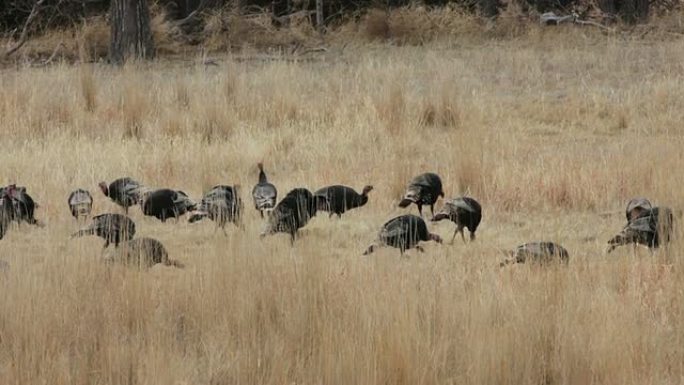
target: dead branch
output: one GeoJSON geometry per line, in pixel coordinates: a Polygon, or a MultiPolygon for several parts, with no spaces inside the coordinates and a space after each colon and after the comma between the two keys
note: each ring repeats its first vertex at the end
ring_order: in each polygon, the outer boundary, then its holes
{"type": "Polygon", "coordinates": [[[193,20],[199,13],[203,11],[208,4],[210,0],[202,0],[201,2],[196,9],[191,12],[188,16],[176,22],[176,26],[182,26],[193,20]]]}
{"type": "MultiPolygon", "coordinates": [[[[272,16],[272,19],[282,24],[285,24],[290,22],[291,20],[299,18],[309,18],[314,15],[315,15],[315,11],[314,11],[300,10],[302,11],[297,11],[286,15],[280,16],[272,16]]],[[[257,15],[259,14],[254,14],[257,15]]]]}
{"type": "Polygon", "coordinates": [[[57,55],[60,49],[60,48],[64,48],[67,46],[62,42],[60,42],[56,47],[53,52],[48,59],[43,62],[42,65],[45,66],[49,65],[55,58],[57,55]]]}
{"type": "Polygon", "coordinates": [[[540,24],[547,25],[558,25],[562,23],[568,22],[572,22],[575,16],[573,15],[559,16],[552,12],[547,12],[540,15],[540,24]]]}
{"type": "Polygon", "coordinates": [[[587,25],[594,26],[601,29],[611,32],[614,32],[614,29],[593,21],[588,21],[576,19],[575,18],[574,23],[582,25],[587,25]]]}
{"type": "Polygon", "coordinates": [[[21,48],[25,43],[27,39],[28,31],[31,23],[35,18],[39,12],[40,8],[46,0],[38,0],[32,8],[30,13],[25,22],[18,42],[4,53],[4,57],[8,57],[21,48]]]}
{"type": "Polygon", "coordinates": [[[576,14],[560,16],[552,12],[547,12],[540,15],[540,24],[545,25],[558,25],[564,23],[570,23],[582,25],[588,25],[612,32],[614,32],[614,29],[593,21],[583,20],[579,19],[576,14]]]}
{"type": "Polygon", "coordinates": [[[293,54],[296,55],[302,56],[310,53],[327,52],[328,52],[328,48],[324,47],[316,47],[304,49],[303,51],[299,51],[298,47],[294,50],[293,54]]]}

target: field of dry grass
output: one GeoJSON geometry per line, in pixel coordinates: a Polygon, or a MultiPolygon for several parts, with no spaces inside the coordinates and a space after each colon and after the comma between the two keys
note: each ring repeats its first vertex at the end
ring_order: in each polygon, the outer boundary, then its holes
{"type": "MultiPolygon", "coordinates": [[[[435,43],[420,47],[394,47],[373,43],[331,50],[307,60],[240,60],[235,56],[220,57],[216,66],[161,62],[118,69],[97,65],[7,69],[0,71],[0,183],[24,184],[41,206],[37,215],[47,226],[13,228],[0,243],[0,257],[12,266],[0,280],[0,383],[14,384],[676,384],[684,379],[684,271],[682,238],[655,254],[627,247],[605,256],[606,240],[622,227],[625,202],[634,195],[649,196],[655,203],[684,208],[684,129],[684,43],[586,37],[581,31],[539,32],[512,41],[475,44],[435,43]],[[97,182],[126,175],[151,185],[183,189],[196,198],[216,183],[240,183],[247,210],[244,231],[230,226],[227,238],[208,223],[160,223],[133,211],[139,235],[157,237],[186,268],[157,267],[141,272],[102,264],[100,238],[68,239],[78,226],[69,214],[65,199],[72,188],[88,187],[96,198],[94,213],[120,211],[97,190],[97,182]],[[440,173],[448,196],[470,194],[482,202],[485,216],[474,244],[426,245],[426,252],[401,259],[397,250],[384,249],[367,258],[360,255],[384,221],[405,211],[395,206],[409,177],[426,170],[440,173]],[[319,216],[306,227],[293,248],[285,234],[259,240],[261,222],[249,199],[262,160],[282,195],[292,187],[318,188],[328,184],[375,185],[369,204],[337,220],[319,216]],[[498,267],[503,249],[541,238],[562,243],[572,255],[568,268],[498,267]]],[[[444,222],[430,228],[449,239],[454,225],[444,222]]]]}

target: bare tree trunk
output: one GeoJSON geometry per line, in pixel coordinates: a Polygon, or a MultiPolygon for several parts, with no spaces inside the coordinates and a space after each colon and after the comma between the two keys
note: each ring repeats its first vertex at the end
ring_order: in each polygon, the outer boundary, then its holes
{"type": "Polygon", "coordinates": [[[279,27],[289,25],[289,16],[292,11],[290,4],[290,0],[272,0],[271,4],[272,22],[274,26],[279,27]]]}
{"type": "Polygon", "coordinates": [[[489,18],[493,18],[497,16],[499,12],[499,8],[500,4],[498,0],[478,0],[477,2],[480,12],[484,17],[489,18]]]}
{"type": "Polygon", "coordinates": [[[622,20],[628,23],[633,24],[641,22],[647,22],[649,15],[649,0],[625,0],[621,2],[621,7],[619,11],[620,16],[622,20]]]}
{"type": "Polygon", "coordinates": [[[619,13],[621,18],[624,22],[632,24],[636,22],[636,0],[625,0],[620,3],[620,8],[619,13]]]}
{"type": "Polygon", "coordinates": [[[323,32],[324,25],[323,4],[323,0],[316,0],[316,25],[318,32],[322,34],[323,32]]]}
{"type": "Polygon", "coordinates": [[[136,59],[152,59],[155,55],[154,43],[150,23],[150,18],[147,0],[112,0],[110,13],[111,23],[110,59],[113,63],[122,64],[127,60],[131,58],[136,59]]]}
{"type": "Polygon", "coordinates": [[[598,3],[599,8],[602,12],[607,13],[613,16],[617,14],[617,10],[616,1],[614,0],[599,0],[598,3]]]}
{"type": "Polygon", "coordinates": [[[648,21],[650,7],[649,0],[636,0],[636,5],[637,21],[640,22],[644,23],[648,21]]]}

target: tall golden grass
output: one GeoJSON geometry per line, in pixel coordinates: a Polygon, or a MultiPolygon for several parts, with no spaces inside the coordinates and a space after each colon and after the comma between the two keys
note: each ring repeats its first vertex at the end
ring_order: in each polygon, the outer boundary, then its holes
{"type": "MultiPolygon", "coordinates": [[[[657,204],[683,208],[684,118],[683,43],[678,41],[649,44],[623,39],[585,39],[579,31],[562,30],[509,41],[457,46],[445,42],[416,47],[392,47],[376,43],[323,53],[308,61],[220,58],[217,66],[164,62],[117,68],[93,65],[6,69],[0,75],[0,182],[24,184],[41,206],[36,214],[46,227],[15,226],[0,243],[0,257],[10,263],[10,271],[0,279],[0,384],[584,384],[675,384],[684,377],[684,285],[681,233],[671,246],[654,254],[626,247],[604,256],[606,241],[624,222],[623,206],[632,195],[647,195],[657,204]],[[87,187],[96,198],[94,213],[120,211],[97,190],[97,181],[133,176],[148,185],[180,188],[196,198],[216,183],[239,183],[246,203],[245,229],[230,228],[226,237],[210,223],[160,223],[133,210],[139,236],[157,237],[186,269],[157,266],[147,272],[103,265],[99,238],[68,239],[79,225],[70,217],[65,199],[72,188],[87,187]],[[384,249],[367,258],[360,255],[384,221],[405,211],[395,206],[409,177],[428,170],[441,174],[448,197],[467,193],[482,202],[485,216],[475,244],[427,245],[427,252],[401,259],[396,250],[384,249]],[[336,220],[321,214],[306,227],[293,248],[286,235],[258,239],[261,221],[249,203],[260,160],[283,196],[292,187],[318,188],[328,184],[375,185],[369,204],[336,220]],[[568,268],[520,266],[499,270],[500,251],[530,240],[556,240],[572,253],[568,268]]],[[[441,222],[430,229],[449,238],[454,225],[441,222]]]]}

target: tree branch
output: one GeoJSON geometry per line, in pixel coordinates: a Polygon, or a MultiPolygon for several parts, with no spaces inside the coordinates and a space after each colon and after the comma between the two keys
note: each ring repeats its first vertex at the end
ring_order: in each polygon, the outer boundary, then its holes
{"type": "Polygon", "coordinates": [[[178,26],[182,26],[193,20],[198,13],[204,10],[204,9],[207,5],[209,2],[209,0],[202,0],[201,2],[196,9],[191,12],[188,16],[176,22],[177,27],[178,26]]]}
{"type": "Polygon", "coordinates": [[[31,23],[35,18],[39,12],[40,8],[45,1],[46,0],[38,0],[34,5],[31,10],[31,11],[24,24],[20,37],[18,41],[14,46],[10,48],[4,53],[4,57],[8,57],[22,47],[25,43],[27,38],[28,32],[29,27],[31,23]]]}
{"type": "Polygon", "coordinates": [[[602,24],[592,21],[583,20],[579,19],[576,14],[569,15],[559,16],[552,12],[547,12],[540,15],[540,23],[543,25],[558,25],[562,23],[572,23],[582,25],[588,25],[596,27],[611,32],[615,32],[615,30],[602,24]]]}
{"type": "Polygon", "coordinates": [[[60,49],[66,47],[64,43],[60,41],[60,42],[56,47],[51,55],[47,60],[42,63],[43,66],[47,66],[48,65],[54,60],[58,53],[60,49]]]}

